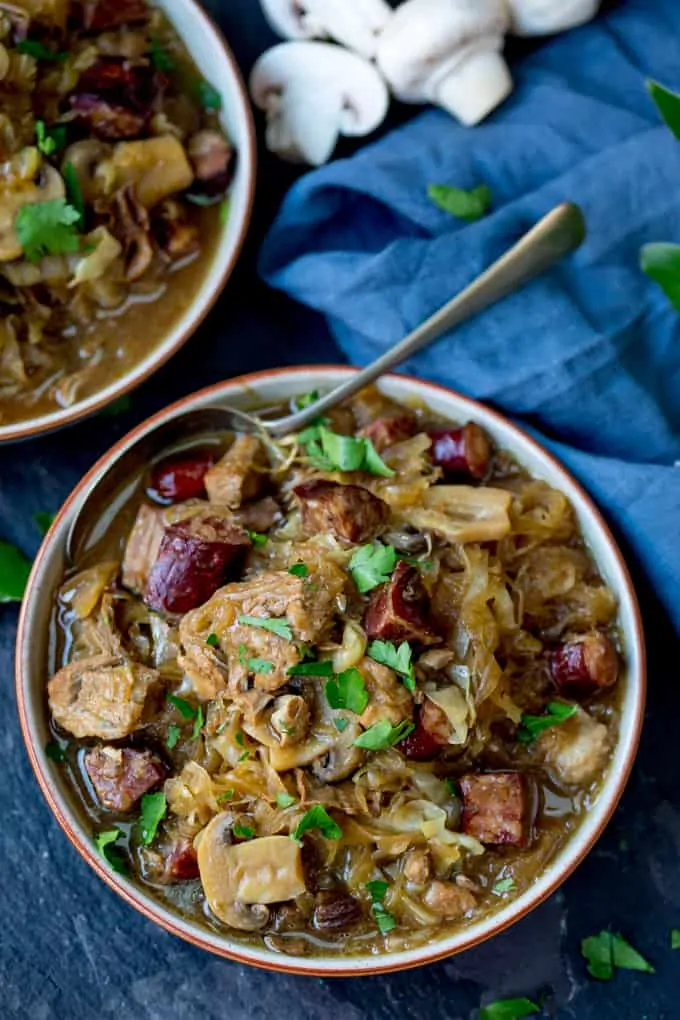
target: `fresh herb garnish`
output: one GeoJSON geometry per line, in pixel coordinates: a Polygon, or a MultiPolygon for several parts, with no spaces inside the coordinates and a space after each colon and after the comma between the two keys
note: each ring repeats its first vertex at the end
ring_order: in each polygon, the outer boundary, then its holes
{"type": "Polygon", "coordinates": [[[236,620],[240,625],[249,626],[269,631],[281,638],[285,640],[291,641],[293,637],[293,633],[290,623],[285,619],[273,619],[263,618],[245,615],[239,615],[236,620]]]}
{"type": "Polygon", "coordinates": [[[332,660],[323,660],[325,661],[302,662],[290,667],[287,671],[287,675],[300,676],[325,677],[334,677],[334,672],[332,660]]]}
{"type": "Polygon", "coordinates": [[[239,730],[235,735],[235,741],[239,746],[244,747],[245,745],[245,738],[243,732],[239,730]]]}
{"type": "Polygon", "coordinates": [[[268,540],[268,535],[266,534],[251,530],[247,530],[247,534],[252,543],[255,548],[265,546],[268,540]]]}
{"type": "Polygon", "coordinates": [[[276,801],[278,808],[285,809],[291,806],[297,802],[297,798],[294,796],[286,792],[279,792],[276,796],[276,801]]]}
{"type": "Polygon", "coordinates": [[[395,549],[391,546],[376,543],[363,546],[355,551],[349,563],[349,569],[359,592],[366,593],[384,582],[388,581],[398,562],[398,557],[395,549]]]}
{"type": "Polygon", "coordinates": [[[300,578],[304,578],[308,577],[309,573],[309,569],[306,564],[302,563],[297,563],[288,568],[288,573],[292,575],[300,578]]]}
{"type": "Polygon", "coordinates": [[[225,803],[231,801],[235,795],[235,791],[233,789],[228,789],[216,797],[217,803],[225,803]]]}
{"type": "Polygon", "coordinates": [[[114,845],[124,834],[118,829],[109,830],[103,831],[95,835],[94,840],[96,847],[100,854],[113,870],[119,874],[126,875],[130,872],[121,848],[114,845]]]}
{"type": "Polygon", "coordinates": [[[37,60],[50,61],[65,61],[68,55],[66,52],[56,51],[49,49],[36,40],[26,39],[19,42],[15,48],[18,53],[30,56],[37,60]]]}
{"type": "Polygon", "coordinates": [[[430,185],[427,192],[429,199],[441,210],[455,217],[469,222],[473,222],[484,217],[491,207],[492,195],[490,188],[483,184],[469,190],[447,185],[430,185]]]}
{"type": "Polygon", "coordinates": [[[196,84],[196,93],[198,100],[205,110],[212,111],[219,111],[222,107],[222,99],[220,93],[208,82],[203,78],[196,84]]]}
{"type": "Polygon", "coordinates": [[[181,736],[181,727],[175,723],[168,726],[166,741],[166,746],[170,751],[176,746],[181,736]]]}
{"type": "Polygon", "coordinates": [[[24,594],[31,568],[31,564],[17,548],[9,543],[0,540],[0,604],[14,602],[20,602],[24,594]]]}
{"type": "Polygon", "coordinates": [[[492,892],[497,895],[501,895],[515,891],[516,885],[513,878],[507,877],[496,882],[492,888],[492,892]]]}
{"type": "Polygon", "coordinates": [[[181,697],[169,694],[166,695],[166,700],[175,707],[184,720],[195,719],[198,710],[187,701],[181,697]]]}
{"type": "Polygon", "coordinates": [[[304,815],[291,835],[292,839],[302,846],[302,837],[306,832],[314,830],[320,831],[324,838],[336,840],[342,838],[342,828],[332,819],[323,806],[314,804],[304,815]]]}
{"type": "Polygon", "coordinates": [[[198,739],[204,724],[204,715],[202,707],[199,706],[196,713],[192,730],[191,739],[193,740],[198,739]]]}
{"type": "Polygon", "coordinates": [[[156,34],[152,34],[150,40],[150,58],[153,65],[156,69],[164,73],[172,72],[176,67],[175,61],[168,51],[164,48],[156,34]]]}
{"type": "Polygon", "coordinates": [[[366,888],[372,899],[371,913],[381,934],[386,934],[397,927],[397,922],[393,915],[388,912],[384,905],[384,901],[389,885],[387,881],[375,880],[366,884],[366,888]]]}
{"type": "Polygon", "coordinates": [[[308,428],[298,435],[298,441],[304,446],[310,463],[321,470],[328,471],[364,471],[371,474],[384,477],[393,477],[395,472],[384,463],[370,439],[349,437],[337,434],[324,425],[320,424],[308,428]]]}
{"type": "Polygon", "coordinates": [[[251,751],[246,750],[237,758],[237,765],[249,759],[251,751]]]}
{"type": "Polygon", "coordinates": [[[319,397],[319,392],[315,390],[297,397],[294,401],[294,405],[297,410],[301,410],[305,409],[318,401],[319,397]]]}
{"type": "Polygon", "coordinates": [[[41,120],[37,120],[35,125],[37,146],[40,152],[47,156],[51,156],[62,150],[66,143],[66,127],[63,125],[56,125],[50,128],[46,127],[45,122],[41,120]]]}
{"type": "Polygon", "coordinates": [[[329,680],[325,686],[325,693],[328,703],[333,710],[348,710],[360,715],[364,712],[368,704],[369,698],[363,675],[357,668],[351,667],[338,675],[336,679],[329,680]]]}
{"type": "Polygon", "coordinates": [[[366,888],[370,895],[373,901],[382,903],[384,901],[389,885],[388,881],[378,880],[374,880],[366,883],[366,888]]]}
{"type": "Polygon", "coordinates": [[[642,246],[640,253],[640,266],[643,272],[659,285],[674,308],[680,310],[680,245],[672,243],[660,242],[652,242],[642,246]]]}
{"type": "Polygon", "coordinates": [[[264,675],[272,673],[275,669],[275,665],[272,661],[261,658],[254,657],[247,660],[247,668],[255,674],[264,675]]]}
{"type": "Polygon", "coordinates": [[[458,797],[458,790],[454,781],[450,778],[446,778],[444,781],[447,790],[449,794],[453,797],[458,797]]]}
{"type": "Polygon", "coordinates": [[[389,720],[383,719],[369,728],[354,741],[354,745],[370,750],[380,750],[387,749],[399,743],[415,729],[414,724],[406,720],[393,727],[389,720]]]}
{"type": "Polygon", "coordinates": [[[392,669],[400,675],[406,688],[413,694],[416,689],[416,685],[414,667],[412,661],[412,650],[408,642],[404,641],[399,647],[389,641],[375,640],[368,646],[368,655],[375,661],[392,669]]]}
{"type": "Polygon", "coordinates": [[[205,643],[211,647],[215,648],[219,647],[220,642],[217,633],[211,633],[205,638],[205,643]]]}
{"type": "Polygon", "coordinates": [[[81,188],[77,171],[73,163],[69,161],[64,164],[62,168],[62,175],[65,182],[67,195],[70,205],[78,214],[77,225],[82,226],[85,220],[85,201],[81,188]]]}
{"type": "Polygon", "coordinates": [[[655,80],[647,80],[647,88],[664,122],[678,140],[680,140],[680,94],[670,90],[655,80]]]}
{"type": "Polygon", "coordinates": [[[480,1020],[522,1020],[541,1011],[541,1007],[527,998],[515,998],[494,1001],[488,1004],[480,1009],[480,1020]]]}
{"type": "Polygon", "coordinates": [[[44,511],[37,511],[33,516],[33,520],[42,536],[46,535],[56,517],[56,514],[44,511]]]}
{"type": "Polygon", "coordinates": [[[655,973],[655,969],[620,935],[607,931],[603,931],[598,934],[584,939],[581,944],[581,952],[587,963],[588,972],[594,977],[600,980],[610,980],[617,968],[651,973],[655,973]]]}
{"type": "Polygon", "coordinates": [[[334,719],[334,724],[337,730],[342,733],[347,728],[349,724],[349,720],[343,717],[334,719]]]}
{"type": "Polygon", "coordinates": [[[562,724],[575,715],[577,711],[577,705],[562,702],[552,701],[547,704],[546,714],[539,716],[524,714],[521,719],[521,726],[517,733],[517,740],[525,745],[532,742],[546,730],[562,724]]]}
{"type": "Polygon", "coordinates": [[[141,807],[139,823],[140,841],[143,846],[150,846],[156,835],[158,827],[167,812],[167,806],[165,794],[161,791],[160,792],[144,794],[141,799],[141,807]]]}
{"type": "Polygon", "coordinates": [[[55,741],[49,741],[45,747],[45,755],[51,760],[55,762],[60,763],[66,760],[66,756],[65,749],[60,744],[55,741]]]}
{"type": "Polygon", "coordinates": [[[44,255],[58,255],[78,251],[80,243],[79,236],[74,225],[80,221],[80,215],[76,208],[68,204],[64,198],[60,198],[48,201],[24,205],[19,211],[15,220],[15,231],[27,259],[31,262],[39,261],[44,255]]]}
{"type": "Polygon", "coordinates": [[[680,949],[680,929],[672,929],[670,933],[670,941],[671,949],[676,950],[680,949]]]}
{"type": "Polygon", "coordinates": [[[238,839],[247,840],[254,838],[255,834],[255,829],[249,826],[237,824],[233,826],[233,833],[238,839]]]}

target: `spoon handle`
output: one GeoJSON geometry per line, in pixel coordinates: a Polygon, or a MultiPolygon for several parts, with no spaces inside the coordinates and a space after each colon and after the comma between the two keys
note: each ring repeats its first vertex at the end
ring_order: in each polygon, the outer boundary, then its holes
{"type": "Polygon", "coordinates": [[[581,245],[586,235],[585,221],[580,208],[573,203],[562,203],[543,218],[510,249],[466,288],[402,340],[357,374],[304,410],[264,425],[272,435],[283,435],[304,428],[326,410],[351,397],[456,326],[473,317],[536,277],[581,245]]]}

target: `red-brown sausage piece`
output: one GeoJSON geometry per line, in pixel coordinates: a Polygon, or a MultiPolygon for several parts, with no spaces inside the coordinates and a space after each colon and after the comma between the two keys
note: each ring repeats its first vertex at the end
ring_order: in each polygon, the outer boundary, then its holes
{"type": "Polygon", "coordinates": [[[483,844],[525,846],[528,840],[531,821],[529,789],[525,776],[516,772],[497,772],[484,774],[470,774],[462,777],[459,782],[463,798],[462,828],[465,833],[476,838],[483,844]]]}
{"type": "Polygon", "coordinates": [[[446,473],[469,476],[475,479],[483,479],[487,473],[492,453],[491,444],[485,432],[476,423],[468,423],[464,427],[439,430],[429,432],[432,442],[431,454],[434,464],[443,468],[446,473]]]}
{"type": "Polygon", "coordinates": [[[409,759],[417,761],[429,760],[437,756],[441,748],[447,745],[451,729],[450,724],[444,712],[427,697],[418,710],[414,720],[415,728],[406,738],[397,745],[399,750],[409,759]]]}
{"type": "Polygon", "coordinates": [[[351,484],[345,485],[330,481],[318,480],[301,484],[294,489],[294,494],[301,505],[303,529],[307,535],[330,532],[342,541],[353,544],[363,543],[375,537],[387,522],[390,511],[387,504],[363,487],[351,484]]]}
{"type": "Polygon", "coordinates": [[[105,746],[93,748],[87,751],[84,757],[84,766],[101,804],[105,808],[112,811],[128,812],[142,795],[146,793],[164,778],[165,771],[161,761],[148,751],[105,746]]]}
{"type": "Polygon", "coordinates": [[[563,644],[550,655],[550,671],[554,684],[561,694],[579,697],[585,697],[611,687],[616,684],[618,678],[619,664],[617,651],[612,641],[605,635],[597,631],[593,631],[563,644]]]}
{"type": "Polygon", "coordinates": [[[251,543],[246,533],[235,524],[214,517],[205,518],[193,517],[170,526],[165,532],[156,561],[151,569],[144,597],[146,603],[154,610],[182,614],[186,613],[207,601],[226,581],[230,566],[251,543]]]}
{"type": "Polygon", "coordinates": [[[145,22],[148,16],[148,8],[144,0],[87,0],[83,5],[83,23],[86,31],[100,32],[116,28],[125,24],[129,25],[145,22]]]}
{"type": "Polygon", "coordinates": [[[214,464],[216,459],[214,452],[205,450],[178,457],[168,458],[157,465],[153,470],[149,490],[151,496],[163,502],[178,503],[197,498],[205,498],[205,475],[214,464]]]}
{"type": "Polygon", "coordinates": [[[427,618],[429,608],[427,595],[418,569],[400,560],[390,580],[375,591],[367,608],[364,619],[364,627],[369,638],[391,641],[415,641],[427,644],[435,643],[438,639],[427,618]]]}
{"type": "Polygon", "coordinates": [[[360,430],[359,435],[372,441],[377,451],[381,452],[392,445],[410,438],[415,434],[416,423],[414,415],[408,413],[400,415],[393,415],[377,419],[360,430]]]}

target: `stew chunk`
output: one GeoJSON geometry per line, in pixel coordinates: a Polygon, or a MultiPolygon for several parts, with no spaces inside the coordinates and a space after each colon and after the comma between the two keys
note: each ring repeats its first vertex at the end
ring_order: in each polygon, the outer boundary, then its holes
{"type": "Polygon", "coordinates": [[[514,772],[498,772],[485,774],[470,774],[460,778],[460,786],[463,797],[463,831],[483,843],[494,845],[507,844],[517,846],[526,845],[530,823],[528,790],[526,779],[522,774],[514,772]]]}
{"type": "Polygon", "coordinates": [[[243,503],[253,499],[260,495],[266,483],[266,472],[268,465],[266,450],[260,439],[251,435],[244,435],[237,438],[227,452],[205,475],[204,482],[210,501],[236,509],[243,503]]]}
{"type": "Polygon", "coordinates": [[[153,699],[159,685],[159,677],[156,671],[135,663],[126,662],[122,657],[99,655],[92,658],[77,660],[61,669],[48,683],[48,695],[50,708],[54,721],[77,738],[98,737],[108,740],[125,738],[142,724],[147,706],[153,699]]]}
{"type": "Polygon", "coordinates": [[[614,685],[618,678],[618,654],[612,641],[604,634],[594,631],[562,644],[550,657],[550,668],[552,679],[560,693],[578,697],[591,695],[614,685]]]}
{"type": "Polygon", "coordinates": [[[297,486],[293,492],[301,505],[303,528],[307,535],[330,532],[341,541],[354,544],[365,542],[376,536],[384,526],[389,516],[389,507],[385,502],[360,486],[350,484],[344,485],[331,481],[317,480],[297,486]]]}
{"type": "Polygon", "coordinates": [[[390,580],[382,586],[373,594],[365,615],[364,625],[369,638],[395,642],[407,640],[430,644],[439,640],[427,620],[428,607],[428,598],[418,569],[401,561],[397,566],[390,580]]]}
{"type": "Polygon", "coordinates": [[[140,797],[151,789],[164,778],[165,771],[159,759],[148,751],[105,746],[89,749],[84,756],[85,768],[101,804],[109,810],[125,812],[130,810],[140,797]]]}

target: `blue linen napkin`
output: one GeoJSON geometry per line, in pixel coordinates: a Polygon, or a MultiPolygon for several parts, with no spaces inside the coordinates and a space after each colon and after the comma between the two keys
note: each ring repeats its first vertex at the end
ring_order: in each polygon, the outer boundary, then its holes
{"type": "Polygon", "coordinates": [[[404,365],[404,370],[444,383],[494,405],[530,425],[584,483],[624,533],[680,630],[680,314],[671,308],[662,292],[637,268],[640,245],[651,240],[680,241],[680,145],[661,122],[643,84],[648,76],[680,90],[680,0],[626,0],[610,14],[547,44],[515,67],[516,92],[486,123],[470,131],[440,111],[431,109],[348,160],[337,161],[302,178],[289,194],[261,253],[261,274],[272,285],[325,314],[338,343],[353,363],[364,364],[389,347],[457,292],[555,204],[570,199],[582,205],[589,225],[589,240],[575,256],[404,365]],[[470,187],[486,182],[493,192],[493,213],[474,224],[463,223],[436,208],[426,196],[431,183],[470,187]]]}

